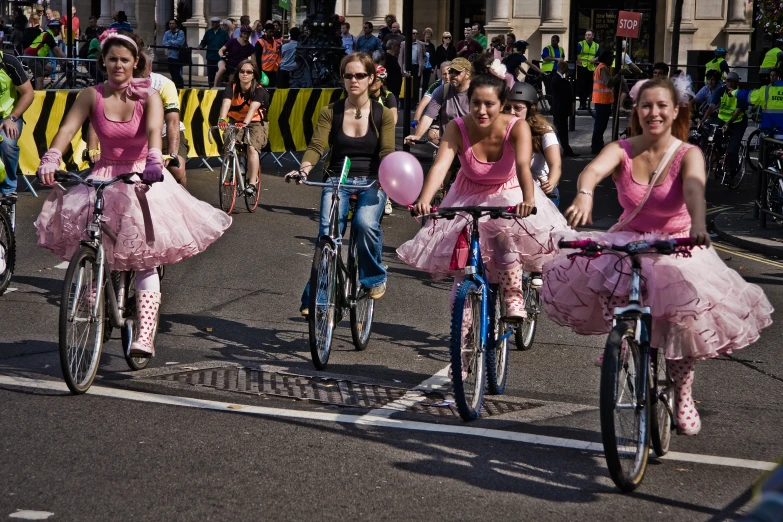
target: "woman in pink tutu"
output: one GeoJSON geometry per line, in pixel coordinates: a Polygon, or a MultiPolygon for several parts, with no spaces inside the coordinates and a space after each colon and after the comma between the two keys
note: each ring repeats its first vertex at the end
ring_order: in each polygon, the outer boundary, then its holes
{"type": "MultiPolygon", "coordinates": [[[[62,154],[88,116],[101,142],[101,154],[90,177],[110,179],[124,173],[135,172],[146,182],[163,181],[150,187],[139,182],[135,185],[115,184],[105,190],[105,223],[118,238],[116,242],[107,241],[104,245],[111,270],[136,271],[137,310],[141,313],[143,308],[154,316],[160,304],[160,284],[156,268],[161,265],[170,265],[201,252],[221,236],[231,223],[230,216],[193,197],[164,169],[160,146],[164,118],[161,98],[150,86],[150,79],[133,78],[145,70],[145,56],[141,51],[144,43],[134,34],[109,30],[102,35],[99,66],[108,79],[104,84],[84,90],[71,108],[37,171],[42,184],[53,185],[55,171],[60,168],[62,154]]],[[[45,203],[35,223],[39,244],[67,261],[79,247],[79,241],[87,238],[85,228],[93,206],[94,191],[80,184],[64,194],[56,188],[45,203]]],[[[139,338],[131,345],[131,356],[154,356],[152,340],[153,326],[139,320],[139,338]]]]}
{"type": "MultiPolygon", "coordinates": [[[[506,321],[518,321],[525,317],[521,283],[523,271],[540,272],[544,262],[552,257],[554,250],[550,235],[553,230],[567,227],[565,219],[533,180],[530,169],[532,153],[531,131],[525,120],[502,113],[507,94],[503,71],[476,76],[469,86],[470,115],[450,122],[441,141],[440,148],[414,209],[419,214],[430,213],[430,202],[442,184],[455,155],[459,155],[461,166],[454,183],[442,203],[442,207],[465,206],[516,206],[516,212],[526,218],[515,220],[482,218],[480,225],[482,255],[492,280],[501,283],[506,297],[506,321]],[[535,206],[538,214],[530,215],[535,206]]],[[[450,269],[452,254],[466,222],[458,218],[453,220],[432,220],[411,240],[402,245],[397,251],[400,258],[411,266],[429,272],[436,278],[455,276],[455,288],[461,280],[462,271],[450,269]]]]}
{"type": "MultiPolygon", "coordinates": [[[[593,192],[600,181],[612,174],[624,212],[617,224],[605,233],[564,234],[556,239],[591,239],[604,243],[623,244],[643,238],[690,237],[698,247],[693,249],[691,258],[661,255],[646,255],[642,258],[645,304],[651,307],[653,318],[651,345],[663,350],[676,388],[678,432],[689,435],[696,435],[702,426],[692,398],[695,361],[729,353],[755,342],[763,329],[771,324],[772,306],[758,286],[745,282],[739,274],[725,265],[710,244],[705,217],[705,161],[699,149],[686,143],[690,120],[689,107],[680,103],[680,92],[670,80],[654,78],[640,87],[631,122],[632,138],[609,144],[579,176],[576,199],[564,213],[573,227],[591,223],[593,192]]],[[[547,313],[551,319],[583,335],[605,334],[610,332],[613,308],[628,303],[630,262],[619,263],[616,256],[606,255],[591,259],[580,257],[569,259],[563,255],[545,265],[541,295],[547,313]]]]}

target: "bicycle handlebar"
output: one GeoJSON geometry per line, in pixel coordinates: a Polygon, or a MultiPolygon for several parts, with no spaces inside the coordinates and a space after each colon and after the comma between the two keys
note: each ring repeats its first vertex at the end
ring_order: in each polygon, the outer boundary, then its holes
{"type": "MultiPolygon", "coordinates": [[[[471,214],[475,218],[485,215],[490,215],[491,219],[504,218],[522,218],[523,216],[515,213],[517,206],[495,207],[480,206],[460,207],[434,207],[432,213],[415,216],[413,204],[408,207],[414,217],[418,217],[435,218],[440,217],[448,219],[456,217],[457,213],[462,212],[471,214]]],[[[531,212],[531,216],[537,214],[537,208],[534,207],[531,212]]]]}
{"type": "Polygon", "coordinates": [[[671,238],[673,239],[649,241],[645,240],[631,242],[624,245],[608,245],[599,243],[591,239],[586,239],[574,241],[566,241],[562,240],[558,242],[559,249],[578,249],[590,253],[599,253],[603,250],[609,249],[630,254],[636,254],[646,250],[653,249],[659,253],[666,254],[676,253],[677,248],[690,247],[695,246],[691,238],[671,238]]]}
{"type": "MultiPolygon", "coordinates": [[[[75,181],[80,184],[87,186],[95,187],[100,185],[109,186],[119,182],[122,182],[128,184],[133,184],[136,182],[131,178],[137,175],[137,173],[125,173],[106,181],[88,180],[82,177],[78,174],[67,171],[59,170],[55,172],[55,181],[61,183],[71,181],[75,181]]],[[[148,182],[143,182],[146,184],[152,184],[148,182]]]]}

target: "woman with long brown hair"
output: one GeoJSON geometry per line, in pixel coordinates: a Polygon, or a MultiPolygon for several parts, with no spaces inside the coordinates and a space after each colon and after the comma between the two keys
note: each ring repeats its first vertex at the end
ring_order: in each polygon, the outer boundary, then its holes
{"type": "MultiPolygon", "coordinates": [[[[761,330],[771,324],[772,307],[759,286],[745,282],[739,274],[725,265],[710,244],[705,215],[705,168],[703,156],[699,149],[687,143],[690,116],[688,105],[681,106],[681,94],[672,82],[666,79],[653,79],[641,86],[631,120],[634,137],[609,144],[583,171],[577,182],[578,195],[565,213],[572,227],[592,224],[593,192],[600,181],[612,175],[624,211],[619,222],[607,232],[578,234],[576,238],[589,238],[602,243],[623,244],[642,239],[689,237],[698,248],[691,250],[692,257],[653,255],[643,256],[644,301],[651,304],[652,322],[651,345],[663,351],[677,391],[675,398],[678,433],[696,435],[702,426],[691,395],[696,360],[711,358],[743,348],[759,339],[761,330]]],[[[563,255],[544,266],[544,284],[541,295],[550,318],[582,335],[607,334],[612,326],[612,308],[627,305],[630,285],[627,260],[608,255],[591,258],[577,257],[570,259],[563,255]]]]}

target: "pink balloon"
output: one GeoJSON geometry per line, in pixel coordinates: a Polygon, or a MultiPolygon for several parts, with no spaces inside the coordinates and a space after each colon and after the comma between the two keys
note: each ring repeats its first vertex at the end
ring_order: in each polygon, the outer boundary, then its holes
{"type": "Polygon", "coordinates": [[[421,165],[414,155],[400,150],[390,154],[383,159],[379,168],[379,179],[381,187],[392,200],[401,205],[410,205],[414,203],[422,190],[424,177],[421,165]]]}

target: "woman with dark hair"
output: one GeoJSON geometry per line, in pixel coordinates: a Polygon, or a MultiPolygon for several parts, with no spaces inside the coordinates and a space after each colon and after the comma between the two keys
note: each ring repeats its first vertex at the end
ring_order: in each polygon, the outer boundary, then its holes
{"type": "MultiPolygon", "coordinates": [[[[356,52],[342,58],[340,72],[346,92],[346,97],[322,109],[311,141],[303,157],[300,169],[286,174],[286,181],[301,181],[310,173],[326,149],[330,151],[324,163],[324,173],[328,176],[338,176],[347,158],[351,165],[346,183],[341,185],[340,229],[345,230],[350,196],[355,193],[350,185],[366,185],[368,179],[377,179],[381,160],[395,150],[395,123],[390,110],[371,98],[370,87],[375,81],[376,65],[368,54],[356,52]]],[[[357,233],[359,281],[368,290],[370,299],[378,299],[385,294],[387,274],[382,261],[383,234],[380,225],[387,197],[377,183],[370,188],[357,193],[357,205],[352,224],[357,233]]],[[[325,187],[322,193],[318,237],[328,234],[332,187],[325,187]]],[[[309,281],[303,292],[300,313],[306,316],[309,312],[309,281]]]]}
{"type": "Polygon", "coordinates": [[[267,91],[259,82],[259,72],[254,58],[246,58],[237,65],[233,80],[224,89],[222,105],[220,110],[219,127],[224,129],[230,121],[240,127],[244,127],[237,134],[237,140],[243,143],[244,133],[248,134],[247,160],[248,184],[244,192],[254,197],[260,169],[260,152],[266,146],[268,139],[267,111],[269,106],[270,97],[267,91]]]}
{"type": "MultiPolygon", "coordinates": [[[[699,149],[687,143],[690,117],[689,106],[680,104],[682,95],[671,81],[663,78],[648,81],[640,88],[631,121],[634,137],[609,144],[582,172],[577,183],[577,197],[564,213],[573,227],[592,223],[593,195],[595,187],[604,179],[612,175],[623,211],[619,221],[608,232],[569,234],[567,239],[592,239],[601,243],[624,244],[634,241],[688,237],[703,248],[694,248],[689,256],[648,255],[642,258],[645,303],[650,303],[653,316],[651,346],[663,350],[675,387],[675,407],[678,433],[695,436],[700,430],[701,422],[691,394],[696,360],[711,358],[743,348],[759,339],[761,330],[771,324],[772,307],[759,286],[745,282],[739,274],[725,265],[711,245],[705,215],[705,168],[703,155],[699,149]]],[[[630,269],[628,259],[609,255],[587,258],[562,256],[547,264],[541,294],[548,317],[582,335],[607,334],[612,326],[612,309],[628,304],[630,269]]],[[[595,362],[602,364],[603,353],[595,362]]]]}
{"type": "MultiPolygon", "coordinates": [[[[231,217],[190,195],[164,168],[161,150],[164,113],[161,97],[151,87],[150,79],[139,77],[147,71],[142,39],[132,33],[107,30],[101,37],[101,52],[97,64],[108,79],[105,83],[82,91],[67,114],[49,149],[42,157],[37,176],[45,185],[54,185],[54,174],[60,168],[63,152],[70,147],[72,139],[88,116],[100,142],[102,151],[89,178],[107,180],[126,173],[140,173],[141,180],[154,184],[150,187],[139,182],[133,185],[118,183],[105,190],[104,223],[118,240],[104,242],[106,257],[112,270],[135,271],[137,312],[156,317],[161,298],[157,266],[171,265],[201,252],[221,236],[231,223],[231,217]]],[[[52,191],[35,223],[39,244],[67,261],[76,252],[85,236],[87,224],[93,209],[94,191],[80,184],[64,194],[57,187],[52,191]]],[[[154,355],[153,336],[155,329],[154,321],[139,321],[139,334],[130,347],[131,356],[146,357],[154,355]]]]}
{"type": "MultiPolygon", "coordinates": [[[[507,94],[505,80],[493,74],[484,74],[473,78],[468,89],[470,116],[455,119],[448,124],[434,163],[427,176],[422,192],[414,206],[415,214],[425,214],[431,211],[431,201],[443,183],[455,156],[459,155],[461,167],[451,188],[442,203],[442,207],[463,206],[514,206],[524,220],[497,219],[480,221],[482,255],[492,277],[502,285],[506,297],[505,320],[513,322],[521,320],[526,315],[520,283],[523,270],[539,272],[554,250],[550,238],[551,230],[566,227],[565,220],[534,182],[530,169],[532,153],[530,128],[524,120],[502,113],[507,94]],[[535,206],[537,214],[531,214],[535,206]]],[[[455,276],[455,290],[462,278],[462,272],[451,268],[452,253],[465,225],[464,220],[430,220],[413,239],[402,245],[397,251],[400,258],[412,267],[429,272],[435,277],[455,276]]]]}

